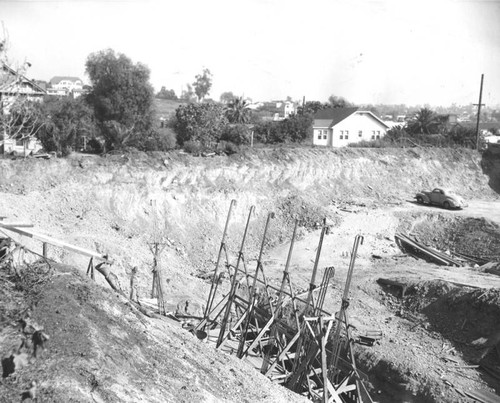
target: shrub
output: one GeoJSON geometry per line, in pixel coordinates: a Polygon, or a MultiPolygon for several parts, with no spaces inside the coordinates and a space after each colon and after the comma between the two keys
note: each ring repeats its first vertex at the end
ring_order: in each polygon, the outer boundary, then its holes
{"type": "Polygon", "coordinates": [[[176,148],[176,143],[175,132],[171,129],[167,128],[163,129],[153,130],[148,133],[148,135],[134,138],[134,141],[130,142],[130,145],[135,147],[141,151],[167,151],[176,148]]]}
{"type": "Polygon", "coordinates": [[[246,144],[250,144],[250,132],[249,128],[245,125],[241,124],[234,125],[228,125],[222,135],[221,140],[233,143],[237,145],[246,144]]]}
{"type": "Polygon", "coordinates": [[[220,151],[224,152],[225,154],[230,155],[238,153],[240,151],[239,147],[235,143],[228,141],[221,141],[218,145],[217,150],[220,151]]]}
{"type": "Polygon", "coordinates": [[[202,144],[200,142],[194,141],[186,141],[183,145],[183,149],[187,152],[194,155],[198,155],[202,152],[203,148],[202,144]]]}
{"type": "Polygon", "coordinates": [[[91,138],[87,144],[87,148],[90,152],[98,154],[100,154],[104,151],[103,142],[99,141],[98,139],[94,137],[95,138],[91,138]]]}
{"type": "Polygon", "coordinates": [[[391,142],[380,139],[379,140],[375,140],[369,141],[365,140],[358,142],[354,143],[350,143],[349,142],[348,147],[357,148],[385,148],[393,146],[389,143],[391,142]]]}
{"type": "Polygon", "coordinates": [[[177,134],[177,140],[180,145],[190,141],[201,143],[205,147],[218,142],[228,123],[227,119],[225,115],[223,106],[212,103],[205,103],[201,104],[191,104],[179,106],[176,111],[176,115],[175,130],[177,134]]]}

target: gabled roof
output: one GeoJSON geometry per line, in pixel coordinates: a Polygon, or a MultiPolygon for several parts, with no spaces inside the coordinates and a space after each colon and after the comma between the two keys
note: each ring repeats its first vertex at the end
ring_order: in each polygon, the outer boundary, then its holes
{"type": "Polygon", "coordinates": [[[314,127],[326,127],[330,128],[336,125],[348,117],[356,113],[368,115],[381,124],[388,128],[390,127],[385,123],[373,113],[369,111],[359,111],[357,107],[350,108],[334,108],[321,110],[317,112],[314,116],[314,127]]]}
{"type": "Polygon", "coordinates": [[[355,107],[353,108],[334,108],[321,110],[317,112],[314,116],[314,120],[325,121],[330,121],[328,127],[334,126],[354,113],[359,109],[355,107]]]}
{"type": "MultiPolygon", "coordinates": [[[[2,66],[0,67],[14,77],[19,77],[20,81],[27,83],[40,93],[46,94],[46,90],[32,80],[28,79],[27,77],[13,69],[5,63],[1,62],[2,66]]],[[[15,80],[5,82],[0,91],[8,93],[15,91],[15,88],[13,88],[17,82],[17,79],[13,79],[15,80]]]]}
{"type": "Polygon", "coordinates": [[[63,80],[67,80],[73,82],[78,81],[82,81],[80,78],[71,76],[55,76],[50,80],[50,84],[55,85],[53,84],[57,84],[63,80]]]}

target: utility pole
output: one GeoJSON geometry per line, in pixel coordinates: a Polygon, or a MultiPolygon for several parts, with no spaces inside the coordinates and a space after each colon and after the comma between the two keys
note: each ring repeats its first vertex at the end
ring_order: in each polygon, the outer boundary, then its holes
{"type": "Polygon", "coordinates": [[[481,74],[480,92],[479,97],[479,103],[477,104],[473,104],[474,106],[478,106],[477,116],[476,131],[476,149],[479,150],[479,137],[480,139],[479,132],[479,128],[480,118],[481,106],[485,105],[481,103],[482,101],[482,94],[483,86],[484,74],[481,74]]]}

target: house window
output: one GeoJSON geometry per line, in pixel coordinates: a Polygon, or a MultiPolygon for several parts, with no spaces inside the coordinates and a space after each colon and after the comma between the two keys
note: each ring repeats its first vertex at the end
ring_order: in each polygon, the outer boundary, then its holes
{"type": "Polygon", "coordinates": [[[341,129],[339,138],[341,141],[344,137],[344,131],[342,130],[341,129]]]}
{"type": "Polygon", "coordinates": [[[319,130],[318,133],[318,139],[321,139],[321,130],[319,130]]]}
{"type": "Polygon", "coordinates": [[[325,139],[327,139],[327,135],[328,131],[326,130],[324,130],[323,133],[323,139],[327,140],[325,139]]]}
{"type": "Polygon", "coordinates": [[[345,138],[347,141],[348,137],[348,131],[346,131],[345,138]]]}
{"type": "Polygon", "coordinates": [[[363,130],[359,130],[358,133],[358,137],[362,137],[363,132],[361,131],[363,130]]]}
{"type": "Polygon", "coordinates": [[[374,140],[375,138],[375,131],[372,131],[372,134],[371,139],[374,140]]]}

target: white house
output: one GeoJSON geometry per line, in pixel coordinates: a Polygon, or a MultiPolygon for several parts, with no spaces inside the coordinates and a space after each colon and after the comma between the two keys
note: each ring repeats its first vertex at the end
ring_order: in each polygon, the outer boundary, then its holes
{"type": "Polygon", "coordinates": [[[50,95],[72,95],[76,97],[82,94],[84,85],[82,80],[78,77],[64,76],[55,76],[50,80],[48,89],[47,90],[50,95]]]}
{"type": "Polygon", "coordinates": [[[0,154],[12,154],[16,156],[23,156],[25,157],[31,154],[36,154],[40,150],[44,148],[41,143],[35,136],[26,137],[17,139],[6,139],[0,140],[0,154]]]}
{"type": "Polygon", "coordinates": [[[384,136],[390,127],[370,111],[361,111],[356,108],[335,108],[318,111],[314,116],[313,129],[313,144],[318,146],[341,147],[346,146],[351,143],[376,140],[384,136]]]}

